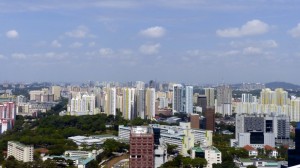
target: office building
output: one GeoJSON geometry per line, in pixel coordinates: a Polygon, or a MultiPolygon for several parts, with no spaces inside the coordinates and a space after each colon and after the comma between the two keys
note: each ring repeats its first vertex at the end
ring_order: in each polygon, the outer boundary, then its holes
{"type": "Polygon", "coordinates": [[[185,95],[184,93],[185,101],[184,112],[189,114],[193,113],[193,86],[186,86],[185,89],[185,95]]]}
{"type": "Polygon", "coordinates": [[[269,115],[257,114],[248,115],[250,114],[236,114],[236,137],[237,143],[239,147],[243,147],[247,145],[251,145],[251,146],[256,148],[258,147],[262,148],[267,145],[274,147],[275,145],[275,141],[279,143],[284,143],[282,144],[288,143],[290,135],[290,126],[289,117],[285,115],[279,115],[273,114],[269,115]]]}
{"type": "Polygon", "coordinates": [[[214,107],[215,105],[215,95],[214,88],[204,88],[205,92],[205,95],[207,99],[207,106],[210,107],[214,107]]]}
{"type": "Polygon", "coordinates": [[[10,156],[14,156],[16,160],[24,162],[31,162],[33,161],[33,157],[34,149],[33,145],[25,145],[18,142],[12,141],[8,141],[7,152],[8,152],[7,154],[8,158],[10,156]]]}
{"type": "Polygon", "coordinates": [[[129,162],[130,168],[138,168],[142,167],[147,168],[153,168],[154,166],[154,140],[153,129],[150,127],[144,127],[138,126],[140,127],[133,127],[131,128],[130,137],[130,155],[129,162]]]}

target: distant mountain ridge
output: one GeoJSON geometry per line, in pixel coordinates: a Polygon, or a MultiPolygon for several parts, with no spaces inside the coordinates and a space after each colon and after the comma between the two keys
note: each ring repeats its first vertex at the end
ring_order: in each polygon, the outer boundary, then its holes
{"type": "Polygon", "coordinates": [[[300,90],[300,85],[292,84],[293,83],[281,82],[268,82],[270,83],[266,83],[265,86],[267,88],[275,89],[276,88],[291,89],[296,90],[300,90]]]}

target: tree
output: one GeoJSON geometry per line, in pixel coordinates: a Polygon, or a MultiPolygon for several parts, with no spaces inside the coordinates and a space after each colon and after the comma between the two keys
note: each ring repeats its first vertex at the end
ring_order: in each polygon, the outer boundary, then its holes
{"type": "Polygon", "coordinates": [[[171,144],[169,144],[167,143],[167,152],[170,156],[170,154],[174,154],[175,153],[175,149],[179,146],[171,144]]]}
{"type": "Polygon", "coordinates": [[[207,161],[203,158],[194,158],[196,159],[192,159],[191,164],[193,167],[202,167],[207,165],[207,161]]]}
{"type": "Polygon", "coordinates": [[[249,165],[245,168],[257,168],[257,166],[253,165],[249,165]]]}

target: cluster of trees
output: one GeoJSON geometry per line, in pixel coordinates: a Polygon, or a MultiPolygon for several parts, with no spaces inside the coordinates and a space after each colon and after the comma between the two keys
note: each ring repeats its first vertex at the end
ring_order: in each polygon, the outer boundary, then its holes
{"type": "Polygon", "coordinates": [[[113,155],[113,152],[125,152],[129,150],[129,145],[125,143],[120,142],[113,139],[107,139],[104,143],[102,147],[104,151],[102,156],[109,157],[113,155]]]}
{"type": "Polygon", "coordinates": [[[198,158],[192,159],[189,157],[183,157],[182,155],[178,155],[171,161],[169,161],[160,166],[160,168],[182,168],[180,167],[187,168],[192,168],[194,167],[201,168],[207,165],[207,161],[206,160],[202,158],[198,158]]]}

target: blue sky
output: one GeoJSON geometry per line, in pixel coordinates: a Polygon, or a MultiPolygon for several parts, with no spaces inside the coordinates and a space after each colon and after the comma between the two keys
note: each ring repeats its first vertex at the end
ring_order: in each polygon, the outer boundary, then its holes
{"type": "Polygon", "coordinates": [[[2,81],[28,82],[33,81],[66,81],[77,82],[90,80],[99,81],[127,81],[142,80],[146,81],[153,79],[160,81],[168,81],[192,83],[218,83],[223,81],[227,83],[285,81],[300,84],[299,72],[300,54],[300,1],[294,0],[174,0],[74,0],[8,1],[0,0],[0,64],[2,81]]]}

